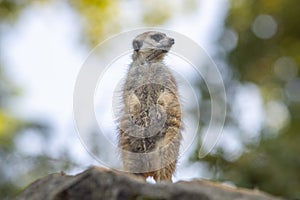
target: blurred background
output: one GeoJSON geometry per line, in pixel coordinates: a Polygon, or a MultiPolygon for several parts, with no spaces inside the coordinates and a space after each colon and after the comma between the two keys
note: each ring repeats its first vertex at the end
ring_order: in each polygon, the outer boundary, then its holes
{"type": "MultiPolygon", "coordinates": [[[[89,155],[80,142],[73,120],[72,99],[74,85],[81,66],[92,48],[111,35],[140,27],[161,27],[182,33],[202,46],[214,60],[222,74],[227,94],[227,114],[222,136],[213,150],[204,158],[198,158],[201,140],[183,156],[175,176],[175,180],[188,180],[198,178],[214,180],[241,187],[255,188],[277,195],[292,199],[300,199],[300,80],[299,75],[300,53],[300,8],[297,0],[167,0],[82,0],[66,1],[50,0],[36,1],[0,0],[0,182],[0,199],[9,199],[33,181],[48,174],[63,171],[69,174],[75,174],[90,166],[99,164],[89,155]]],[[[200,107],[199,136],[210,119],[210,97],[204,81],[199,79],[193,86],[201,98],[200,105],[191,105],[200,107]]],[[[190,115],[194,114],[190,108],[190,115]]]]}

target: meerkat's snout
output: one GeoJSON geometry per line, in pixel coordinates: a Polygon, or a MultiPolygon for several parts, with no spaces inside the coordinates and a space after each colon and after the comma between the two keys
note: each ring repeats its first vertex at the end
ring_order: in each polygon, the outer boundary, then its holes
{"type": "Polygon", "coordinates": [[[158,49],[162,49],[164,52],[168,52],[175,43],[175,42],[174,38],[166,37],[166,41],[162,41],[161,44],[163,46],[159,47],[158,48],[158,49]]]}
{"type": "Polygon", "coordinates": [[[172,46],[175,42],[174,38],[169,38],[170,43],[172,46]]]}

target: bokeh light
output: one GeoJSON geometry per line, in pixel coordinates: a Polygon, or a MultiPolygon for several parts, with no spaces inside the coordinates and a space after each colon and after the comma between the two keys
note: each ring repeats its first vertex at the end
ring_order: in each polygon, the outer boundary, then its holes
{"type": "Polygon", "coordinates": [[[252,30],[256,36],[262,39],[269,39],[271,38],[276,34],[277,30],[277,24],[275,20],[272,16],[263,14],[256,17],[252,25],[252,30]]]}

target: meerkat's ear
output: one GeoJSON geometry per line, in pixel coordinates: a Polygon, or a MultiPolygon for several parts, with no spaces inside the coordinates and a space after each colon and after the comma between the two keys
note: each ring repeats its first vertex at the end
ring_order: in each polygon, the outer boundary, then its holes
{"type": "Polygon", "coordinates": [[[135,40],[137,39],[133,40],[132,46],[133,44],[133,49],[136,51],[140,50],[140,49],[142,46],[143,42],[139,40],[135,40]]]}

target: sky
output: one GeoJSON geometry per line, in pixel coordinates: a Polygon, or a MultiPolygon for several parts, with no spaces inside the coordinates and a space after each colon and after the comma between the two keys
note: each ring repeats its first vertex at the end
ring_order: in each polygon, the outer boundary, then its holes
{"type": "MultiPolygon", "coordinates": [[[[64,3],[55,1],[49,6],[42,7],[38,4],[34,4],[24,11],[15,25],[7,31],[2,38],[1,49],[3,54],[5,70],[10,78],[23,90],[23,94],[13,104],[13,111],[27,119],[41,119],[51,123],[53,135],[49,151],[55,157],[58,149],[65,145],[70,146],[71,154],[75,160],[84,166],[99,165],[86,151],[78,138],[73,118],[73,91],[77,76],[90,50],[79,44],[81,31],[77,24],[78,16],[64,3]]],[[[187,15],[179,14],[162,26],[183,34],[194,40],[210,54],[215,53],[215,41],[221,33],[228,6],[228,0],[207,0],[200,4],[194,13],[187,15]],[[200,20],[205,23],[198,25],[200,20]]],[[[237,112],[241,113],[241,126],[246,129],[250,126],[260,128],[262,121],[261,100],[259,94],[254,85],[246,85],[239,88],[239,93],[236,98],[237,104],[241,104],[245,98],[254,98],[245,107],[237,106],[237,112]],[[249,119],[254,124],[248,124],[249,119]]],[[[199,163],[188,163],[188,156],[186,155],[181,159],[176,175],[176,179],[187,180],[198,177],[205,178],[209,177],[204,167],[199,167],[199,163]],[[196,167],[203,170],[194,170],[196,167]]],[[[238,157],[242,152],[240,144],[234,142],[234,135],[230,127],[225,127],[224,132],[228,137],[222,139],[220,145],[228,145],[232,147],[228,151],[237,152],[238,157]]],[[[31,146],[27,153],[33,153],[41,148],[38,142],[33,144],[31,136],[37,138],[32,132],[18,139],[19,146],[31,146]]],[[[110,85],[109,80],[103,85],[110,85]]]]}

